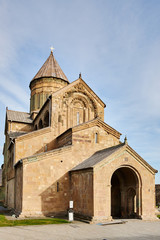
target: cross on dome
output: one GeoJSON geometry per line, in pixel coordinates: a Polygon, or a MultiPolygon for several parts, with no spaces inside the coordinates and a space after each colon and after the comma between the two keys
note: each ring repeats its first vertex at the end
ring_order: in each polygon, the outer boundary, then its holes
{"type": "Polygon", "coordinates": [[[50,48],[52,53],[53,53],[53,51],[55,48],[54,49],[52,45],[50,48]]]}

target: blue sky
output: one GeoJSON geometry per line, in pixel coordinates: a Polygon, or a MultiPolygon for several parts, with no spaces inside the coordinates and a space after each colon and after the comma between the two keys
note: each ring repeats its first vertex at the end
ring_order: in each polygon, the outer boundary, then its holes
{"type": "MultiPolygon", "coordinates": [[[[5,113],[6,105],[9,109],[29,112],[29,102],[30,96],[29,83],[50,54],[50,46],[53,45],[55,49],[54,54],[63,71],[71,82],[78,78],[80,71],[84,80],[97,94],[106,104],[105,115],[105,121],[123,134],[121,140],[127,135],[129,145],[133,148],[153,167],[160,171],[160,64],[160,0],[85,0],[26,0],[0,0],[0,112],[0,132],[1,136],[0,141],[0,151],[2,152],[4,140],[4,135],[5,113]]],[[[160,174],[156,174],[156,183],[160,183],[160,174]]],[[[3,155],[0,155],[0,163],[3,163],[3,155]]]]}

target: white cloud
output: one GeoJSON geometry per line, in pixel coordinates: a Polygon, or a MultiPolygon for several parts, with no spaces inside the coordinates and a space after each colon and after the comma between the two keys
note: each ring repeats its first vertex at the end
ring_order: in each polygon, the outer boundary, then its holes
{"type": "MultiPolygon", "coordinates": [[[[3,105],[7,107],[11,110],[15,110],[24,112],[28,112],[26,107],[24,106],[23,105],[21,102],[17,102],[14,98],[9,96],[10,95],[3,93],[5,92],[0,91],[0,101],[3,105]]],[[[5,114],[4,112],[3,114],[5,114]]]]}
{"type": "MultiPolygon", "coordinates": [[[[21,104],[28,106],[29,97],[25,90],[23,86],[21,86],[17,83],[16,82],[12,77],[9,79],[7,79],[11,76],[7,76],[9,77],[7,78],[2,76],[4,75],[0,75],[0,77],[2,80],[0,82],[1,92],[3,88],[4,90],[8,92],[7,93],[6,95],[12,94],[12,99],[17,99],[20,103],[21,101],[21,104]]],[[[6,99],[7,101],[7,98],[6,99]]]]}

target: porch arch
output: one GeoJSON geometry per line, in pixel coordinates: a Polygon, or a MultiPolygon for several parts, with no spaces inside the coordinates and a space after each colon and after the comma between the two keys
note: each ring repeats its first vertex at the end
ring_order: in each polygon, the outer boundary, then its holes
{"type": "Polygon", "coordinates": [[[135,170],[132,166],[124,165],[119,167],[113,172],[113,173],[111,177],[111,216],[114,218],[139,218],[141,215],[141,179],[139,174],[136,169],[135,170]]]}

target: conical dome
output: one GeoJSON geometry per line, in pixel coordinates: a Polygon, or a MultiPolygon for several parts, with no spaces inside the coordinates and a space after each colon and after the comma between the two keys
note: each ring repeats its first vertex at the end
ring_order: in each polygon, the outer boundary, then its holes
{"type": "Polygon", "coordinates": [[[42,107],[49,95],[66,86],[70,83],[69,82],[66,76],[63,72],[56,60],[54,56],[52,50],[49,56],[43,65],[32,80],[31,79],[30,85],[31,93],[30,106],[30,110],[31,112],[35,112],[39,111],[41,107],[42,107]]]}
{"type": "Polygon", "coordinates": [[[69,82],[66,76],[60,67],[54,56],[52,50],[50,54],[50,55],[46,61],[40,69],[32,80],[44,77],[52,77],[59,78],[65,81],[69,82]]]}

